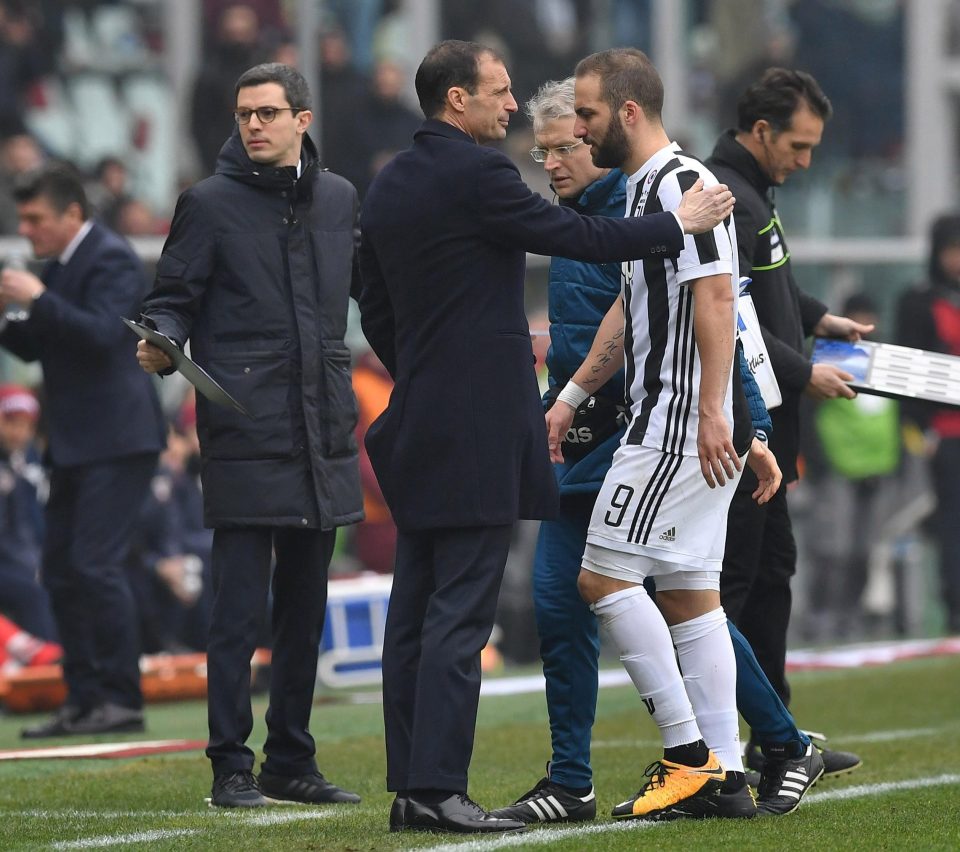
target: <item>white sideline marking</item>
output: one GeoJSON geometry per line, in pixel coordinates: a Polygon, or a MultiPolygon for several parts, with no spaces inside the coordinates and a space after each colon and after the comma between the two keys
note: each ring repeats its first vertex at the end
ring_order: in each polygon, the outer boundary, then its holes
{"type": "Polygon", "coordinates": [[[943,774],[943,775],[925,778],[911,779],[895,782],[888,782],[869,785],[859,785],[818,793],[813,793],[804,798],[804,802],[814,803],[837,800],[843,800],[867,796],[880,795],[891,792],[955,784],[960,784],[960,775],[954,774],[943,774]]]}
{"type": "Polygon", "coordinates": [[[881,731],[856,735],[844,735],[840,737],[833,736],[833,739],[841,739],[843,744],[850,743],[878,743],[903,739],[918,738],[938,735],[950,730],[951,726],[934,727],[881,731]]]}
{"type": "Polygon", "coordinates": [[[194,835],[202,832],[198,829],[170,829],[139,832],[130,834],[95,837],[71,841],[56,842],[50,845],[55,849],[76,849],[93,848],[142,843],[149,843],[181,836],[194,835]]]}
{"type": "MultiPolygon", "coordinates": [[[[644,821],[628,821],[612,823],[603,823],[577,828],[563,828],[555,829],[544,827],[537,830],[505,835],[495,838],[448,844],[421,849],[420,852],[483,852],[516,846],[550,845],[558,840],[579,836],[654,827],[664,824],[644,821]]],[[[822,802],[880,795],[891,792],[954,784],[960,784],[960,775],[945,774],[938,776],[867,785],[859,785],[828,792],[810,794],[804,798],[804,802],[822,802]]]]}
{"type": "Polygon", "coordinates": [[[537,830],[502,835],[494,839],[474,840],[463,843],[451,843],[424,849],[420,852],[482,852],[515,846],[549,845],[561,840],[603,833],[631,831],[636,831],[661,827],[662,823],[633,820],[621,822],[597,824],[575,827],[554,829],[544,828],[537,830]]]}

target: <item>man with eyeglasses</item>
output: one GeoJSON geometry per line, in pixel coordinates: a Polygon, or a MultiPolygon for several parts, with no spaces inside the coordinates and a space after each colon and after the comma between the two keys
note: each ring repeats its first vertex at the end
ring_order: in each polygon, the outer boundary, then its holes
{"type": "MultiPolygon", "coordinates": [[[[359,797],[332,784],[317,771],[314,741],[308,730],[326,599],[327,575],[338,527],[362,520],[362,503],[354,429],[357,413],[344,337],[354,269],[358,194],[347,181],[321,168],[316,148],[306,131],[312,120],[309,91],[303,75],[287,66],[270,62],[247,70],[236,83],[236,130],[221,150],[216,174],[182,193],[157,269],[156,285],[142,306],[144,320],[182,347],[189,339],[193,357],[251,412],[249,417],[197,398],[205,524],[214,528],[212,559],[214,598],[208,646],[209,757],[214,775],[211,805],[223,807],[259,807],[269,799],[314,804],[359,801],[359,797]],[[245,744],[251,731],[250,664],[271,588],[271,553],[277,555],[272,580],[272,660],[265,757],[259,779],[253,774],[254,754],[245,744]]],[[[137,357],[146,372],[169,372],[172,363],[161,350],[141,341],[137,357]]]]}

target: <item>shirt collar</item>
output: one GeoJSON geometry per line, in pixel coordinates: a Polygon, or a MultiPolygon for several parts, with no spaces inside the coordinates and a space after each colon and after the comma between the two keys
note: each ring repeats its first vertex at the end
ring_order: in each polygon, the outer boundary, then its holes
{"type": "Polygon", "coordinates": [[[93,220],[87,219],[83,224],[75,236],[65,248],[58,258],[61,265],[67,265],[81,243],[93,227],[93,220]]]}
{"type": "Polygon", "coordinates": [[[658,170],[671,160],[678,153],[682,150],[679,144],[675,142],[671,142],[666,146],[660,149],[655,153],[634,173],[628,177],[628,186],[634,186],[639,183],[654,169],[658,170]]]}

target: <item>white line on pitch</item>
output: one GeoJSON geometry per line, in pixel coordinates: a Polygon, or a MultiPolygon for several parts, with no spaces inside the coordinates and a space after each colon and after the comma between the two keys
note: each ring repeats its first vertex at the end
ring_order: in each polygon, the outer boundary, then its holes
{"type": "Polygon", "coordinates": [[[115,835],[87,838],[74,841],[56,842],[50,845],[55,849],[74,849],[99,848],[117,845],[123,845],[147,843],[183,836],[192,835],[202,833],[199,829],[164,829],[120,835],[115,835]]]}
{"type": "MultiPolygon", "coordinates": [[[[566,838],[656,826],[661,824],[651,822],[631,821],[618,823],[603,823],[581,828],[562,828],[556,829],[545,827],[536,831],[502,835],[496,838],[469,841],[465,843],[452,843],[423,849],[419,852],[483,852],[516,846],[548,845],[566,838]]],[[[857,798],[926,787],[960,784],[960,775],[946,774],[939,776],[868,785],[861,785],[810,795],[804,798],[804,803],[857,798]]]]}
{"type": "Polygon", "coordinates": [[[842,744],[851,743],[876,743],[931,736],[935,736],[943,733],[954,726],[935,727],[880,731],[873,732],[856,735],[846,735],[839,737],[833,736],[833,739],[840,739],[842,744]]]}

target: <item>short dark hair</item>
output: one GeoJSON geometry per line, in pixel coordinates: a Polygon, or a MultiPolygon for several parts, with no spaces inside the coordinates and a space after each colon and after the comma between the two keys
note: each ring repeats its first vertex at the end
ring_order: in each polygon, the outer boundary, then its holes
{"type": "Polygon", "coordinates": [[[494,49],[478,43],[451,39],[443,41],[431,48],[422,61],[415,75],[415,86],[421,109],[426,118],[434,118],[444,110],[447,91],[452,87],[461,87],[475,95],[479,81],[479,66],[481,57],[488,55],[501,62],[502,58],[494,49]]]}
{"type": "Polygon", "coordinates": [[[777,133],[790,129],[793,115],[802,103],[825,122],[833,115],[831,103],[813,76],[805,72],[777,67],[767,69],[759,79],[748,87],[738,100],[737,109],[738,131],[750,132],[758,120],[766,120],[777,133]]]}
{"type": "Polygon", "coordinates": [[[63,214],[72,203],[79,204],[83,220],[89,219],[90,208],[80,173],[71,164],[60,162],[51,162],[31,172],[24,174],[15,182],[12,192],[13,200],[19,205],[42,197],[48,201],[58,213],[63,214]]]}
{"type": "Polygon", "coordinates": [[[238,78],[235,88],[235,97],[241,89],[271,83],[276,83],[282,86],[289,105],[296,111],[311,110],[311,97],[309,87],[305,78],[299,71],[292,67],[281,63],[262,63],[247,70],[238,78]]]}
{"type": "Polygon", "coordinates": [[[643,110],[648,119],[661,120],[664,95],[663,83],[656,68],[644,52],[634,48],[617,48],[594,53],[584,58],[576,65],[575,76],[579,78],[591,74],[599,75],[601,83],[601,97],[615,113],[628,100],[635,101],[643,110]]]}

